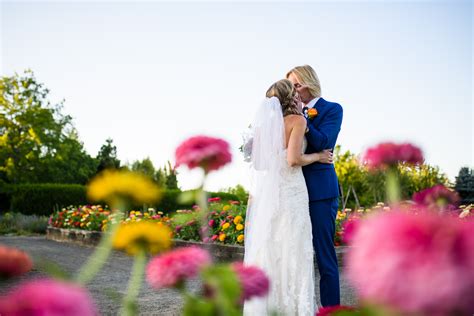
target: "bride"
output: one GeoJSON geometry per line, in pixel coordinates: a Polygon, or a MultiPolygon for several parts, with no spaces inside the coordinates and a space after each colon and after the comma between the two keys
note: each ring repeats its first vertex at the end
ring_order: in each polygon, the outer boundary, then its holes
{"type": "Polygon", "coordinates": [[[265,99],[257,111],[252,127],[253,138],[250,165],[251,180],[250,195],[245,235],[245,250],[244,263],[262,268],[270,278],[270,294],[264,298],[256,298],[244,303],[244,315],[268,315],[274,312],[285,315],[314,315],[316,310],[315,295],[312,235],[307,188],[301,167],[317,161],[324,163],[332,163],[332,153],[328,151],[303,155],[306,144],[304,136],[306,128],[306,120],[300,111],[298,96],[293,85],[289,80],[284,79],[275,83],[268,89],[265,99]]]}

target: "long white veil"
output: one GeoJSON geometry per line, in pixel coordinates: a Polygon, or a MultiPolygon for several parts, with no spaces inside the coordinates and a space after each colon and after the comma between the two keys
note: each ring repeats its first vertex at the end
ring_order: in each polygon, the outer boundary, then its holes
{"type": "Polygon", "coordinates": [[[245,235],[245,251],[244,262],[248,264],[259,262],[271,261],[270,255],[265,249],[272,238],[272,226],[279,215],[280,206],[279,201],[281,181],[281,172],[285,158],[285,136],[283,115],[279,99],[275,97],[265,99],[257,110],[251,129],[253,140],[250,164],[250,198],[246,216],[245,235]]]}

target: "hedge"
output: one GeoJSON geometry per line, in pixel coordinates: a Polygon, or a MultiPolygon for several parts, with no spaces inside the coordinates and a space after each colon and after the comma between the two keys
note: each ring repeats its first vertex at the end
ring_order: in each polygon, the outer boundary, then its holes
{"type": "MultiPolygon", "coordinates": [[[[86,187],[82,185],[68,184],[23,184],[21,185],[8,185],[0,186],[0,212],[16,212],[24,214],[49,215],[56,210],[72,205],[84,205],[89,203],[86,197],[86,187]]],[[[142,206],[133,205],[133,209],[140,210],[144,207],[153,207],[158,210],[166,213],[174,211],[178,209],[188,209],[192,207],[193,203],[178,203],[178,197],[182,192],[179,190],[165,190],[160,201],[154,205],[142,206]]],[[[223,201],[238,200],[237,196],[233,194],[221,192],[208,192],[208,197],[220,197],[223,201]]]]}

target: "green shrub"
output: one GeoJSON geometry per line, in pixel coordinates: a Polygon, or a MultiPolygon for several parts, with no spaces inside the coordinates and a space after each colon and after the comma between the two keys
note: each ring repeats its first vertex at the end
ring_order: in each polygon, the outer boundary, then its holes
{"type": "Polygon", "coordinates": [[[49,215],[55,210],[71,205],[82,205],[87,203],[85,186],[81,185],[67,184],[24,184],[14,186],[12,190],[11,197],[10,211],[24,214],[49,215]]]}
{"type": "Polygon", "coordinates": [[[31,215],[27,215],[16,213],[6,213],[0,216],[0,234],[6,234],[10,233],[17,234],[42,234],[46,233],[46,229],[48,224],[48,217],[44,216],[31,215]]]}

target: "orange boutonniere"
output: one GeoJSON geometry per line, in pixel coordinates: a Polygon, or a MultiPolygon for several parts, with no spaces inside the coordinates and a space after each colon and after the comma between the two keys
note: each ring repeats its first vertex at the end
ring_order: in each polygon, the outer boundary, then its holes
{"type": "Polygon", "coordinates": [[[308,118],[312,120],[313,119],[318,115],[318,111],[314,108],[309,108],[307,112],[308,118]]]}

